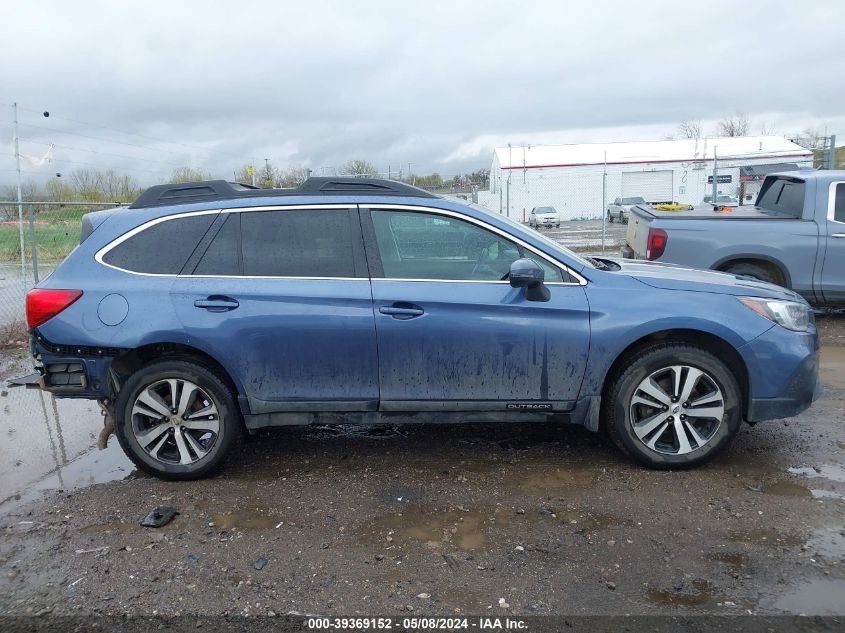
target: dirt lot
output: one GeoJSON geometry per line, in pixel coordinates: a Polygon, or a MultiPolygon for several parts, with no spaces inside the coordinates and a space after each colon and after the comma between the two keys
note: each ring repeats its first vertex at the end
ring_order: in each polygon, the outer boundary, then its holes
{"type": "Polygon", "coordinates": [[[818,320],[823,339],[824,397],[799,418],[744,427],[730,450],[709,466],[688,472],[651,472],[629,463],[600,437],[575,427],[528,425],[291,429],[250,439],[215,479],[188,483],[166,483],[134,473],[112,437],[105,452],[91,449],[100,426],[99,415],[86,403],[33,399],[38,392],[2,391],[0,493],[0,614],[253,614],[520,614],[845,614],[845,432],[845,317],[825,315],[818,320]],[[148,510],[159,504],[173,505],[180,513],[167,527],[152,529],[138,525],[148,510]]]}

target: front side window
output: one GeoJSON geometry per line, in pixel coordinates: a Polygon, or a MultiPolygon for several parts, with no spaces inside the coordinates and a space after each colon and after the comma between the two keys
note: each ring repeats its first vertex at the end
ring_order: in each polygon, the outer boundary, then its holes
{"type": "Polygon", "coordinates": [[[355,277],[353,258],[352,232],[349,213],[347,209],[291,210],[245,212],[241,214],[243,274],[249,276],[315,277],[355,277]]]}
{"type": "Polygon", "coordinates": [[[103,262],[121,269],[140,273],[159,274],[179,274],[190,256],[211,225],[216,214],[213,213],[165,220],[152,225],[113,247],[101,257],[103,262]]]}
{"type": "Polygon", "coordinates": [[[521,246],[493,232],[461,219],[432,213],[391,210],[372,210],[371,215],[385,277],[395,279],[455,280],[478,281],[506,281],[512,262],[522,257],[530,257],[544,268],[546,282],[562,282],[561,270],[521,246]]]}

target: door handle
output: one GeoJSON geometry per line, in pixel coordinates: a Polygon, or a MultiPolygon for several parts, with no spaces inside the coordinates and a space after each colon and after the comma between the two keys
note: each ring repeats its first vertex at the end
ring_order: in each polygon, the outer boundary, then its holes
{"type": "Polygon", "coordinates": [[[411,304],[396,304],[389,306],[381,306],[378,311],[383,314],[392,316],[398,319],[407,319],[423,315],[424,311],[421,307],[411,304]]]}
{"type": "Polygon", "coordinates": [[[211,312],[222,312],[232,310],[239,307],[239,302],[236,300],[229,297],[215,296],[211,296],[203,300],[197,300],[194,302],[194,306],[200,308],[205,309],[211,312]]]}

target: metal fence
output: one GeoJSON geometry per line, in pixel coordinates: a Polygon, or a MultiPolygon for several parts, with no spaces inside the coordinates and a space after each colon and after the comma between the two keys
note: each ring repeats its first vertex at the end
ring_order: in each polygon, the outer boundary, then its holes
{"type": "Polygon", "coordinates": [[[117,206],[121,203],[63,202],[27,201],[20,203],[13,201],[0,201],[0,330],[16,327],[24,321],[25,295],[37,281],[49,275],[55,268],[79,242],[82,215],[93,210],[117,206]]]}

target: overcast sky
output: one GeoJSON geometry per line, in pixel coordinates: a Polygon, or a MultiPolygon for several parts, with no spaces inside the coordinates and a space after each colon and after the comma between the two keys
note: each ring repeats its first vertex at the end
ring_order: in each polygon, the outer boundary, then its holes
{"type": "MultiPolygon", "coordinates": [[[[126,169],[144,184],[168,174],[174,165],[192,163],[225,178],[253,157],[260,163],[267,157],[278,167],[304,165],[320,173],[353,158],[367,158],[379,167],[448,174],[489,166],[494,145],[659,139],[673,132],[680,119],[700,119],[708,133],[719,118],[739,110],[748,113],[755,135],[763,124],[781,134],[793,134],[811,125],[845,136],[845,55],[843,51],[844,2],[703,1],[635,2],[448,2],[406,0],[355,2],[196,2],[180,1],[108,2],[30,0],[7,5],[0,26],[1,134],[11,141],[11,102],[21,104],[21,152],[40,157],[53,142],[55,162],[44,167],[22,166],[38,181],[88,165],[126,169]]],[[[0,153],[0,182],[12,181],[14,164],[10,141],[0,153]]]]}

